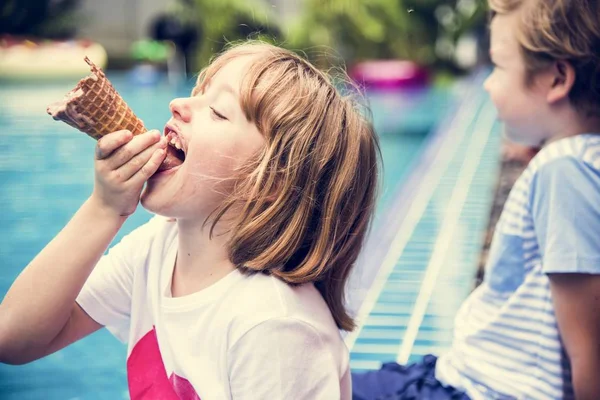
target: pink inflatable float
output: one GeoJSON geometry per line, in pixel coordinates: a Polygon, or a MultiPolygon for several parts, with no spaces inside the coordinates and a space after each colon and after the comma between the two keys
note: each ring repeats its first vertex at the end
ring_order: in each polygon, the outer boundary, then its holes
{"type": "Polygon", "coordinates": [[[428,86],[430,79],[428,71],[423,67],[411,61],[395,60],[375,60],[371,61],[367,61],[356,64],[350,71],[350,76],[354,81],[368,89],[384,89],[397,90],[422,88],[428,86]]]}

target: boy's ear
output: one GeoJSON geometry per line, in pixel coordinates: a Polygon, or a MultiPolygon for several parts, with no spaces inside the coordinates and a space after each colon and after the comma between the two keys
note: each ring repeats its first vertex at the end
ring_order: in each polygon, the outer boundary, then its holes
{"type": "Polygon", "coordinates": [[[575,82],[575,76],[576,78],[575,70],[571,64],[566,61],[560,60],[553,63],[550,71],[552,78],[551,85],[547,94],[547,101],[552,104],[567,98],[575,82]]]}

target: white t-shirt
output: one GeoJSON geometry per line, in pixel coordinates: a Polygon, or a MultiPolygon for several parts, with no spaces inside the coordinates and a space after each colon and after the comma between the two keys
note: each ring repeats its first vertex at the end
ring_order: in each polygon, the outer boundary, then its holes
{"type": "Polygon", "coordinates": [[[208,288],[190,295],[175,298],[171,296],[171,281],[177,250],[177,224],[160,217],[155,218],[126,236],[103,257],[95,268],[76,301],[94,320],[105,326],[121,341],[128,343],[127,372],[131,399],[198,399],[207,400],[230,399],[351,399],[351,388],[348,352],[325,301],[312,284],[292,287],[276,278],[262,274],[244,275],[236,270],[208,288]]]}

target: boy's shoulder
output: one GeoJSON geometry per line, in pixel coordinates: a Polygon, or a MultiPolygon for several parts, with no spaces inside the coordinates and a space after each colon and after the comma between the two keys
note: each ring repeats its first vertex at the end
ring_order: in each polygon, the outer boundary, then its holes
{"type": "Polygon", "coordinates": [[[508,224],[521,227],[526,226],[528,220],[527,216],[532,212],[532,207],[541,200],[551,198],[555,200],[562,198],[575,192],[581,193],[582,189],[588,192],[597,191],[600,186],[600,135],[586,134],[562,139],[545,146],[531,161],[512,187],[511,192],[504,206],[505,214],[508,224]]]}
{"type": "Polygon", "coordinates": [[[584,134],[562,139],[545,146],[532,160],[529,164],[526,170],[525,176],[531,176],[542,173],[546,174],[554,172],[560,173],[562,166],[571,165],[580,165],[600,172],[600,134],[584,134]]]}
{"type": "Polygon", "coordinates": [[[573,197],[590,196],[595,197],[600,187],[600,135],[592,134],[583,134],[572,137],[562,139],[545,146],[531,161],[514,185],[505,208],[522,210],[518,215],[524,215],[531,211],[536,204],[541,204],[547,201],[558,202],[562,204],[569,201],[573,202],[573,197]]]}

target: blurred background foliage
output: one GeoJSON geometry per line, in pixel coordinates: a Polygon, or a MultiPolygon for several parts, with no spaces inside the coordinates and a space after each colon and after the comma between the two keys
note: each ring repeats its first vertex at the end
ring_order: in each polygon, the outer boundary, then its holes
{"type": "MultiPolygon", "coordinates": [[[[460,42],[466,37],[480,39],[485,36],[487,17],[486,0],[289,0],[297,10],[291,19],[279,19],[274,1],[264,0],[173,0],[165,5],[165,14],[180,25],[179,30],[187,33],[190,48],[185,51],[191,55],[189,68],[197,70],[206,64],[215,52],[220,51],[227,42],[247,38],[259,38],[299,51],[303,51],[322,67],[343,62],[347,65],[370,59],[395,59],[412,60],[422,65],[456,73],[468,68],[457,57],[460,42]]],[[[87,20],[76,9],[80,0],[1,0],[0,5],[0,34],[29,35],[51,38],[64,38],[76,36],[77,28],[87,20]]]]}
{"type": "Polygon", "coordinates": [[[79,11],[80,0],[0,0],[0,34],[17,35],[40,37],[51,39],[66,39],[72,37],[76,34],[78,25],[79,26],[86,21],[79,11]]]}
{"type": "Polygon", "coordinates": [[[280,26],[268,1],[254,0],[180,0],[180,13],[186,21],[200,27],[204,31],[197,50],[199,64],[203,65],[214,51],[219,51],[226,39],[233,41],[247,37],[260,37],[292,49],[306,51],[309,56],[318,57],[317,63],[322,62],[330,64],[341,59],[347,64],[369,59],[408,59],[427,66],[459,71],[462,67],[455,57],[458,42],[468,34],[480,34],[487,21],[487,6],[485,0],[305,0],[301,2],[298,14],[288,26],[280,26]],[[329,48],[335,55],[322,57],[329,48]]]}
{"type": "Polygon", "coordinates": [[[276,42],[281,35],[276,16],[264,0],[179,0],[170,9],[171,13],[181,20],[182,25],[195,27],[198,34],[193,62],[194,68],[198,70],[207,64],[211,57],[217,52],[221,51],[228,42],[236,41],[247,38],[259,39],[272,42],[276,42]]]}
{"type": "Polygon", "coordinates": [[[188,22],[203,28],[203,34],[197,48],[197,66],[204,65],[212,53],[221,49],[225,39],[233,41],[247,37],[256,37],[269,40],[291,49],[304,51],[318,64],[338,64],[340,59],[349,65],[367,59],[407,59],[426,66],[453,72],[459,72],[466,67],[456,58],[459,41],[469,35],[481,37],[487,23],[487,6],[485,0],[304,0],[299,7],[299,12],[288,26],[282,26],[274,16],[268,1],[253,0],[190,0],[180,0],[180,9],[188,22]]]}

